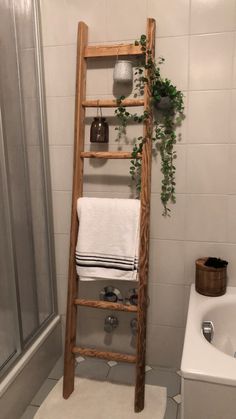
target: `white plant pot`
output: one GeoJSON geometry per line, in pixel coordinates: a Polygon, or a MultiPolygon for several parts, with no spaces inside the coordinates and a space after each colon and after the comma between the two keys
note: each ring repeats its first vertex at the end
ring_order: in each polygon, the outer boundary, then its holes
{"type": "Polygon", "coordinates": [[[132,62],[130,61],[122,60],[118,60],[115,65],[113,76],[114,82],[119,83],[132,83],[133,81],[133,73],[132,62]]]}

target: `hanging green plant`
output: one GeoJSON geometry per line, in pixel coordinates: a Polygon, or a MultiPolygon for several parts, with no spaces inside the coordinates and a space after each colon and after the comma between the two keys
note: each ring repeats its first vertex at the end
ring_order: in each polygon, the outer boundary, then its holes
{"type": "MultiPolygon", "coordinates": [[[[183,98],[183,93],[176,88],[167,78],[162,78],[160,72],[160,65],[164,62],[164,58],[159,58],[157,63],[153,58],[151,52],[147,47],[147,40],[146,35],[141,35],[140,40],[135,42],[135,45],[140,45],[143,52],[143,61],[136,67],[135,74],[135,96],[143,96],[145,85],[149,89],[151,98],[149,108],[145,109],[142,114],[133,113],[129,112],[123,104],[124,96],[121,96],[117,101],[117,108],[115,112],[120,124],[115,128],[118,132],[117,136],[118,140],[126,134],[126,128],[129,122],[142,123],[152,117],[153,125],[153,131],[147,135],[152,139],[154,145],[153,150],[158,150],[161,158],[161,171],[163,175],[161,189],[161,199],[163,206],[163,216],[170,215],[169,203],[176,203],[176,198],[175,185],[176,187],[175,176],[176,169],[174,162],[177,156],[173,146],[176,144],[176,129],[181,123],[184,117],[183,113],[184,109],[183,98]]],[[[137,156],[142,153],[143,145],[146,140],[142,135],[135,140],[132,152],[132,159],[130,165],[130,173],[132,178],[135,182],[138,195],[141,189],[141,160],[137,156]]]]}

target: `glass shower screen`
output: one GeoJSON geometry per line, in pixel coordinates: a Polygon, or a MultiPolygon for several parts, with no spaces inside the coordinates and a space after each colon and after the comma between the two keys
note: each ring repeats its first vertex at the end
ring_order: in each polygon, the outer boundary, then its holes
{"type": "Polygon", "coordinates": [[[51,208],[50,199],[48,160],[48,151],[44,115],[44,103],[42,75],[40,65],[41,61],[38,13],[38,5],[36,0],[0,0],[0,105],[2,124],[0,170],[1,174],[0,191],[0,263],[0,289],[4,291],[0,298],[0,319],[5,316],[10,327],[4,327],[0,320],[0,347],[5,349],[0,363],[0,367],[5,365],[7,357],[16,352],[22,351],[55,312],[54,289],[54,269],[51,208]]]}

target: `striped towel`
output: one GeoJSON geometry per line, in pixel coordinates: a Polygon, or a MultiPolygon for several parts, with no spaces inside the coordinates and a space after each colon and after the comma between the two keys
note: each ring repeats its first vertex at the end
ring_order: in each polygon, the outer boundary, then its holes
{"type": "Polygon", "coordinates": [[[90,198],[79,198],[77,205],[77,209],[79,221],[79,228],[78,239],[76,249],[76,262],[77,272],[81,280],[109,279],[132,280],[137,280],[138,262],[139,226],[140,200],[126,199],[90,198]]]}

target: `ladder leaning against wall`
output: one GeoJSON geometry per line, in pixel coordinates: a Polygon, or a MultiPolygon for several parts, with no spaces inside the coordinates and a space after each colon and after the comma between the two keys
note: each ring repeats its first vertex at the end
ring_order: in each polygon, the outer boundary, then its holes
{"type": "MultiPolygon", "coordinates": [[[[85,123],[85,112],[87,107],[117,107],[117,100],[86,100],[86,79],[87,59],[111,56],[116,56],[119,48],[119,56],[139,56],[143,54],[141,47],[133,44],[105,45],[88,46],[88,26],[83,22],[79,22],[78,28],[76,94],[74,158],[73,177],[72,209],[71,218],[70,245],[67,306],[64,371],[63,396],[66,400],[74,390],[75,356],[80,355],[100,358],[110,360],[127,362],[136,364],[135,400],[134,406],[135,412],[140,412],[144,407],[145,379],[146,326],[147,308],[147,293],[149,246],[150,202],[151,174],[152,141],[148,134],[152,129],[152,123],[151,119],[144,122],[143,135],[146,139],[142,153],[141,194],[140,234],[139,267],[138,302],[137,306],[114,303],[103,301],[86,300],[78,298],[78,279],[76,271],[75,254],[78,230],[77,205],[77,199],[83,195],[83,170],[85,158],[120,159],[132,159],[132,153],[119,151],[115,152],[84,152],[85,123]],[[137,312],[137,342],[136,355],[102,351],[89,348],[76,347],[76,331],[77,305],[103,309],[108,309],[129,312],[137,312]]],[[[147,49],[151,50],[154,58],[155,50],[155,19],[147,19],[147,49]]],[[[146,110],[149,106],[150,94],[146,85],[145,88],[144,97],[140,99],[126,99],[121,102],[126,106],[143,106],[146,110]]]]}

